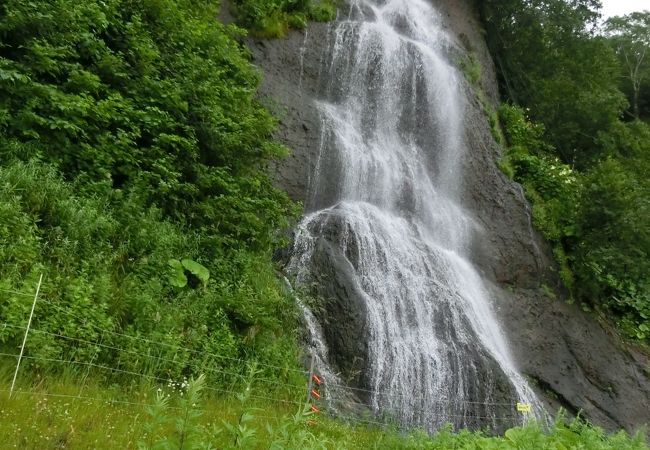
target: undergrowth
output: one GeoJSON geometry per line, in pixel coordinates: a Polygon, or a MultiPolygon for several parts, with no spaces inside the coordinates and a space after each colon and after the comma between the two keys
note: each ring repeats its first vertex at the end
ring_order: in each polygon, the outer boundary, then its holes
{"type": "Polygon", "coordinates": [[[145,383],[135,384],[128,389],[113,387],[101,387],[92,379],[80,385],[70,377],[19,385],[19,393],[8,399],[5,383],[0,397],[0,434],[4,437],[3,448],[38,449],[174,449],[184,450],[197,449],[412,449],[448,450],[453,449],[501,449],[505,450],[542,449],[637,450],[648,449],[643,432],[631,436],[622,431],[615,434],[608,434],[580,419],[567,421],[561,414],[547,430],[534,421],[508,429],[503,436],[489,436],[482,432],[454,431],[448,425],[432,435],[417,430],[406,432],[390,427],[380,427],[341,421],[321,414],[317,415],[290,399],[264,400],[256,397],[260,392],[250,384],[237,394],[229,396],[216,396],[210,393],[205,377],[200,376],[182,385],[160,386],[145,383]]]}
{"type": "MultiPolygon", "coordinates": [[[[156,377],[180,377],[205,372],[210,381],[226,388],[235,381],[249,360],[294,369],[298,366],[297,313],[292,300],[284,295],[270,257],[275,248],[284,246],[284,229],[300,208],[275,187],[266,169],[269,162],[287,153],[287,149],[271,138],[277,120],[257,101],[258,71],[251,65],[248,52],[237,42],[243,30],[218,22],[219,2],[208,0],[104,0],[40,2],[8,0],[0,4],[0,299],[0,352],[15,354],[20,347],[37,279],[45,275],[25,353],[27,369],[45,375],[60,372],[61,361],[99,364],[156,377]]],[[[289,385],[292,377],[273,373],[289,385]]]]}
{"type": "Polygon", "coordinates": [[[240,24],[249,29],[255,36],[269,38],[281,38],[291,29],[302,29],[306,27],[308,21],[327,22],[333,20],[336,15],[336,6],[334,0],[233,0],[232,5],[233,11],[240,24]]]}

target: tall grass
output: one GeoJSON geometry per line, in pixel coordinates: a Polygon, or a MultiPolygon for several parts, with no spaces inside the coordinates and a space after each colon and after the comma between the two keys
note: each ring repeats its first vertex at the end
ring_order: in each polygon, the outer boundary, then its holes
{"type": "Polygon", "coordinates": [[[7,383],[0,385],[4,392],[0,393],[0,434],[3,438],[2,448],[36,449],[40,450],[55,449],[249,449],[427,449],[443,450],[458,449],[539,449],[640,450],[648,449],[643,433],[630,436],[623,431],[611,435],[579,419],[567,423],[561,415],[550,429],[544,429],[534,422],[507,430],[503,436],[488,436],[480,432],[462,431],[455,433],[448,426],[432,436],[419,431],[403,432],[395,429],[343,422],[323,415],[314,416],[304,407],[280,401],[261,401],[251,395],[255,388],[250,383],[237,395],[218,397],[208,393],[204,376],[180,385],[158,386],[144,382],[126,389],[122,387],[103,387],[91,378],[82,387],[71,377],[62,376],[55,380],[37,380],[20,386],[20,391],[9,399],[6,393],[7,383]]]}

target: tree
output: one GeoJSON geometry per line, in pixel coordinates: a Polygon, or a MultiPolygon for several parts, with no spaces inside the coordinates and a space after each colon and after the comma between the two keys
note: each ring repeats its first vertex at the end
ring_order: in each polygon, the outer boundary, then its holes
{"type": "Polygon", "coordinates": [[[629,82],[628,86],[631,90],[632,115],[638,119],[640,115],[639,99],[643,83],[650,80],[650,11],[636,12],[628,15],[612,17],[605,23],[605,32],[622,65],[624,72],[624,79],[629,82]]]}
{"type": "Polygon", "coordinates": [[[574,254],[577,283],[580,297],[593,304],[603,305],[615,312],[620,326],[628,335],[642,339],[650,337],[650,180],[647,175],[650,170],[650,127],[640,120],[629,123],[619,123],[605,139],[604,146],[611,147],[610,156],[600,161],[585,173],[579,211],[579,242],[574,254]]]}
{"type": "Polygon", "coordinates": [[[508,139],[507,161],[515,180],[521,183],[533,205],[534,224],[553,244],[556,259],[560,265],[562,278],[579,301],[604,308],[628,336],[640,339],[650,339],[650,185],[647,175],[650,171],[650,126],[639,120],[622,122],[623,113],[629,105],[621,88],[627,91],[635,118],[643,115],[644,86],[650,86],[650,12],[636,13],[608,20],[603,34],[598,32],[600,2],[596,0],[484,0],[479,3],[486,27],[489,46],[499,68],[502,88],[510,101],[525,108],[533,122],[541,123],[543,127],[531,123],[521,109],[502,106],[500,118],[508,139]],[[574,171],[553,159],[557,156],[573,167],[574,171]],[[627,83],[619,87],[622,72],[627,83]]]}
{"type": "Polygon", "coordinates": [[[595,0],[509,0],[505,1],[485,0],[481,3],[482,16],[487,28],[488,43],[497,62],[503,85],[510,100],[530,109],[531,120],[545,124],[545,139],[555,147],[563,161],[582,169],[599,157],[599,149],[596,143],[599,132],[606,130],[619,118],[626,104],[625,97],[611,81],[618,76],[619,66],[615,54],[605,39],[596,35],[600,2],[595,0]]]}

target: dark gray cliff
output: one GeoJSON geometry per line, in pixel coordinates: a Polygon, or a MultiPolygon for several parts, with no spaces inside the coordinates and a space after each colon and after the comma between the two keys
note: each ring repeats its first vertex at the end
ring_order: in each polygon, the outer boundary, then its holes
{"type": "MultiPolygon", "coordinates": [[[[647,355],[627,346],[592,315],[584,313],[577,307],[549,297],[549,286],[560,299],[562,294],[549,247],[532,228],[529,207],[520,186],[507,179],[496,166],[501,150],[493,139],[484,109],[476,93],[479,88],[489,104],[498,104],[498,94],[493,65],[485,44],[481,26],[471,0],[432,0],[443,15],[446,27],[456,36],[460,50],[477,57],[483,71],[478,87],[466,86],[470,103],[466,109],[466,143],[471,151],[464,163],[466,185],[464,201],[483,225],[483,231],[474,244],[474,262],[491,284],[498,314],[508,335],[513,353],[522,373],[526,375],[552,411],[561,406],[574,413],[582,409],[586,417],[605,427],[634,429],[650,422],[650,360],[647,355]]],[[[311,24],[305,32],[291,32],[287,38],[279,40],[249,40],[253,61],[265,74],[260,94],[282,119],[277,135],[293,152],[274,168],[278,184],[287,190],[293,199],[303,201],[308,211],[311,206],[310,178],[313,173],[321,141],[320,117],[314,102],[322,98],[326,84],[337,80],[326,80],[333,24],[311,24]]],[[[323,263],[323,273],[319,274],[322,287],[314,293],[327,299],[320,317],[321,321],[332,324],[327,339],[338,370],[352,383],[363,386],[364,348],[356,336],[363,324],[363,311],[354,305],[354,288],[346,284],[345,270],[330,273],[330,269],[346,264],[338,260],[323,263]]],[[[338,180],[331,179],[333,189],[338,180]]],[[[325,239],[320,245],[328,247],[325,239]]]]}

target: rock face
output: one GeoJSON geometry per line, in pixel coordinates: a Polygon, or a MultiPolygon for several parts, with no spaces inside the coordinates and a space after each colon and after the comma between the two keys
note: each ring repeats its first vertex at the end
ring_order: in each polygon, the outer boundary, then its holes
{"type": "MultiPolygon", "coordinates": [[[[458,46],[478,58],[483,72],[478,87],[465,84],[470,102],[465,112],[465,139],[470,152],[463,162],[466,183],[462,195],[464,202],[481,222],[482,231],[472,248],[472,260],[490,284],[498,315],[508,335],[512,351],[521,371],[531,382],[550,411],[563,407],[574,414],[583,409],[584,415],[596,423],[611,429],[622,427],[632,430],[650,422],[650,360],[647,355],[626,346],[594,317],[564,302],[549,247],[532,228],[529,207],[520,186],[507,179],[495,166],[501,151],[493,139],[483,105],[475,93],[479,88],[488,104],[497,105],[498,93],[493,66],[481,32],[481,26],[471,0],[431,0],[444,17],[444,24],[458,40],[458,46]],[[548,291],[554,291],[559,300],[549,298],[548,291]]],[[[265,73],[260,96],[281,118],[277,136],[292,150],[292,154],[274,167],[277,181],[294,200],[303,201],[308,212],[316,206],[310,181],[314,173],[321,142],[321,119],[314,102],[323,98],[327,85],[338,81],[327,79],[334,24],[311,24],[305,32],[294,31],[282,40],[248,40],[253,62],[265,73]]],[[[321,268],[313,294],[323,298],[325,303],[317,315],[322,323],[328,324],[325,339],[330,347],[333,363],[346,381],[363,387],[367,350],[359,337],[363,327],[364,310],[346,276],[350,260],[331,248],[327,238],[318,242],[321,268]]],[[[331,179],[331,190],[336,190],[337,179],[331,179]]]]}

